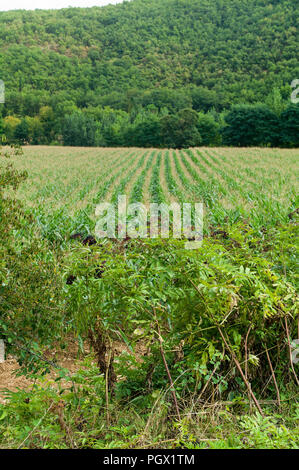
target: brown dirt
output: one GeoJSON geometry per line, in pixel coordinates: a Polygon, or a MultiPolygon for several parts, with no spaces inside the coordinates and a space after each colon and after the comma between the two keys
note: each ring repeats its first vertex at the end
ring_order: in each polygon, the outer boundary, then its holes
{"type": "Polygon", "coordinates": [[[19,368],[18,364],[17,364],[16,360],[11,357],[4,362],[0,364],[0,403],[4,404],[6,401],[4,397],[4,390],[15,391],[18,389],[25,389],[29,388],[32,383],[27,379],[23,376],[18,377],[14,374],[19,368]]]}
{"type": "MultiPolygon", "coordinates": [[[[16,373],[20,370],[19,364],[13,356],[8,356],[5,362],[0,364],[0,403],[4,404],[7,400],[5,398],[5,392],[9,391],[13,392],[19,389],[24,390],[28,389],[35,383],[34,379],[27,378],[23,375],[17,377],[16,373]]],[[[55,358],[58,365],[68,370],[72,374],[81,368],[82,356],[78,357],[78,350],[76,345],[72,342],[70,342],[67,350],[58,353],[55,349],[50,352],[45,353],[46,358],[51,361],[55,358]]],[[[54,381],[57,376],[57,369],[53,369],[46,377],[50,384],[56,385],[55,381],[54,381]]]]}
{"type": "MultiPolygon", "coordinates": [[[[21,369],[16,360],[13,356],[8,356],[5,362],[0,364],[0,404],[4,404],[8,401],[5,397],[5,391],[14,392],[18,390],[28,390],[35,383],[41,383],[38,381],[34,381],[34,379],[27,378],[23,375],[19,376],[15,374],[21,369]]],[[[75,341],[70,339],[68,342],[68,346],[67,350],[61,351],[56,350],[55,348],[45,353],[45,358],[68,370],[71,375],[82,368],[82,353],[80,357],[78,351],[78,347],[75,341]]],[[[141,361],[143,356],[147,354],[147,348],[142,340],[137,343],[135,350],[136,359],[141,361]]],[[[57,388],[57,385],[55,379],[58,375],[58,370],[53,368],[51,372],[45,376],[47,384],[50,384],[57,388]]],[[[126,345],[117,341],[113,346],[115,357],[119,356],[123,351],[130,352],[126,345]]],[[[86,343],[84,346],[84,354],[90,354],[90,349],[86,343]]],[[[70,385],[69,382],[61,381],[66,389],[70,385]]]]}

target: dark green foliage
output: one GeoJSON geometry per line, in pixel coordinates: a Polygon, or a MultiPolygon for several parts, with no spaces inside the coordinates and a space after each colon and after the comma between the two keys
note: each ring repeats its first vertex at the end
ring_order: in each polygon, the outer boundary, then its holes
{"type": "Polygon", "coordinates": [[[17,143],[22,144],[28,143],[29,139],[29,128],[26,120],[24,119],[21,120],[21,121],[16,127],[14,135],[14,138],[17,143]]]}
{"type": "Polygon", "coordinates": [[[210,90],[204,87],[195,87],[190,90],[193,108],[197,111],[202,112],[206,112],[213,108],[221,108],[225,107],[223,102],[221,102],[221,97],[219,100],[219,96],[214,90],[210,90]]]}
{"type": "Polygon", "coordinates": [[[227,125],[223,130],[223,143],[227,145],[247,147],[245,146],[273,145],[277,145],[279,138],[279,118],[265,105],[237,105],[224,117],[227,125]]]}
{"type": "Polygon", "coordinates": [[[220,134],[219,130],[220,126],[211,114],[207,114],[199,113],[198,119],[197,128],[201,137],[201,145],[205,146],[212,145],[216,146],[220,144],[221,140],[220,134]]]}
{"type": "Polygon", "coordinates": [[[197,127],[198,121],[197,113],[191,109],[184,109],[173,115],[168,115],[162,118],[160,122],[161,124],[161,145],[166,147],[179,148],[186,148],[194,146],[198,146],[201,144],[202,140],[197,127]]]}
{"type": "Polygon", "coordinates": [[[58,129],[57,126],[56,117],[52,108],[53,107],[47,106],[45,106],[40,109],[39,115],[39,119],[41,124],[43,137],[43,143],[51,143],[54,138],[55,134],[56,134],[58,129]]]}
{"type": "Polygon", "coordinates": [[[287,108],[281,115],[281,140],[283,145],[289,147],[299,147],[299,105],[294,104],[287,108]]]}
{"type": "Polygon", "coordinates": [[[150,105],[154,105],[159,111],[166,109],[172,114],[173,114],[184,108],[192,108],[192,98],[189,92],[187,92],[184,90],[176,90],[165,88],[160,88],[155,90],[150,90],[144,93],[142,100],[142,105],[146,107],[150,105]]]}
{"type": "Polygon", "coordinates": [[[124,135],[123,141],[125,142],[125,145],[131,145],[139,147],[159,147],[161,144],[161,124],[160,120],[157,116],[153,115],[149,115],[146,119],[141,122],[131,126],[127,130],[124,135]]]}
{"type": "Polygon", "coordinates": [[[64,144],[71,146],[95,146],[96,128],[96,124],[93,118],[83,113],[78,112],[66,117],[64,121],[62,131],[64,144]]]}

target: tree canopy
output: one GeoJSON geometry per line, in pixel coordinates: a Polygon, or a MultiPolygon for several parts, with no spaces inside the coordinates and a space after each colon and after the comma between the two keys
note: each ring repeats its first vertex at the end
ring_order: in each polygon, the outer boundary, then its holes
{"type": "MultiPolygon", "coordinates": [[[[66,119],[83,126],[83,119],[94,127],[90,118],[81,116],[80,112],[87,112],[99,125],[100,129],[85,133],[96,142],[105,145],[112,143],[121,145],[125,134],[132,137],[132,122],[139,129],[135,141],[144,145],[156,143],[160,131],[157,127],[157,118],[162,119],[162,125],[174,126],[179,113],[186,109],[202,113],[212,113],[214,117],[228,111],[232,105],[265,103],[277,116],[286,111],[291,92],[291,82],[299,75],[296,28],[298,17],[295,1],[286,0],[133,0],[104,7],[25,11],[0,12],[0,77],[6,85],[6,102],[0,109],[10,141],[13,128],[20,142],[24,142],[26,135],[31,143],[62,142],[66,119]],[[142,126],[144,136],[140,139],[142,126]]],[[[205,136],[184,137],[183,142],[219,143],[219,137],[207,132],[208,121],[201,120],[201,129],[205,136]]],[[[287,135],[281,140],[287,145],[294,145],[294,138],[287,135]]],[[[284,128],[285,134],[292,125],[284,128]]],[[[292,120],[291,113],[286,116],[292,120]]]]}
{"type": "Polygon", "coordinates": [[[276,84],[288,95],[290,82],[298,75],[296,23],[298,19],[297,7],[292,0],[200,0],[134,0],[113,6],[51,10],[0,12],[0,61],[1,79],[6,83],[8,113],[36,114],[39,107],[59,96],[59,100],[72,100],[80,107],[101,104],[111,105],[115,99],[127,111],[134,100],[175,109],[180,100],[185,102],[179,108],[190,107],[190,96],[196,110],[206,111],[211,107],[222,108],[233,102],[249,102],[262,101],[276,84]],[[124,92],[133,89],[143,92],[139,95],[124,97],[124,92]],[[189,97],[179,96],[176,90],[189,88],[189,97]],[[123,96],[122,100],[117,99],[117,92],[123,96]],[[169,89],[173,92],[165,95],[165,89],[169,89]]]}

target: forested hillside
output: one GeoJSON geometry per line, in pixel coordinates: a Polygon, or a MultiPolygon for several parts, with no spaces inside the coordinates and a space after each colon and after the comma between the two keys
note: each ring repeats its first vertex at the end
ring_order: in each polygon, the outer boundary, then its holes
{"type": "MultiPolygon", "coordinates": [[[[55,122],[79,109],[107,106],[131,114],[130,121],[134,120],[137,112],[152,106],[159,112],[163,109],[170,113],[175,113],[185,108],[192,108],[196,111],[205,112],[212,110],[218,113],[237,103],[249,103],[264,102],[276,86],[284,100],[290,99],[290,82],[299,75],[296,27],[298,13],[294,0],[133,0],[119,5],[84,9],[70,8],[61,10],[4,12],[0,13],[0,61],[1,79],[6,83],[6,104],[2,112],[2,116],[31,117],[39,115],[39,122],[45,118],[40,113],[42,107],[49,106],[55,122]]],[[[61,133],[61,124],[53,133],[61,133]]]]}

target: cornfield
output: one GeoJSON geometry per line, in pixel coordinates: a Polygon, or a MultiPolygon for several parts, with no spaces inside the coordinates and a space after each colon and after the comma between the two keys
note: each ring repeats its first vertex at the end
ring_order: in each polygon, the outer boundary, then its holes
{"type": "Polygon", "coordinates": [[[298,149],[226,148],[204,148],[180,150],[160,150],[150,149],[45,147],[24,147],[24,156],[15,159],[15,163],[18,168],[27,170],[30,176],[18,191],[18,197],[38,211],[41,219],[51,214],[57,225],[58,219],[72,218],[76,225],[88,224],[93,220],[96,205],[104,201],[116,202],[119,194],[125,194],[130,202],[156,203],[187,202],[204,202],[207,220],[213,224],[221,225],[225,221],[235,222],[239,217],[248,218],[255,226],[260,227],[285,220],[291,209],[296,207],[296,192],[298,188],[298,149]]]}

